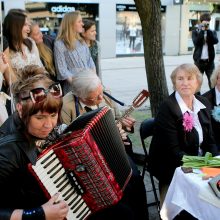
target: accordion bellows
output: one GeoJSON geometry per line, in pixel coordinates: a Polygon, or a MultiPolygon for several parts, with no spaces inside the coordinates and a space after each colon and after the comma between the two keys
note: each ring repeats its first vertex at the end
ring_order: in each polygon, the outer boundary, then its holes
{"type": "MultiPolygon", "coordinates": [[[[39,166],[46,167],[47,178],[52,179],[51,182],[55,182],[54,188],[58,188],[58,192],[65,195],[61,198],[66,200],[70,208],[70,213],[73,212],[74,219],[85,219],[89,214],[115,204],[122,198],[123,192],[131,176],[132,172],[124,147],[122,140],[111,111],[107,106],[91,112],[89,112],[78,118],[65,129],[63,137],[58,140],[53,144],[43,151],[38,160],[36,165],[31,167],[48,197],[52,196],[49,187],[45,186],[44,182],[49,182],[38,176],[37,171],[39,166]],[[54,167],[54,162],[59,164],[54,167]],[[77,196],[74,202],[71,200],[77,196]],[[68,180],[68,184],[64,181],[68,180]],[[77,209],[75,208],[81,204],[77,209]],[[54,157],[53,161],[50,160],[54,157]]],[[[72,215],[68,213],[67,219],[73,219],[72,215]]]]}

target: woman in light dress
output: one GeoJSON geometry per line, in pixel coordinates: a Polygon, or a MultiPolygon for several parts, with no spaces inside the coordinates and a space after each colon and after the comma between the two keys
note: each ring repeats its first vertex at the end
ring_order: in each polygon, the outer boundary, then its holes
{"type": "Polygon", "coordinates": [[[5,17],[3,26],[4,36],[7,38],[9,46],[9,58],[13,69],[16,74],[19,74],[20,70],[22,70],[25,66],[33,64],[38,66],[43,67],[43,65],[40,59],[38,50],[35,43],[32,39],[28,37],[28,33],[30,32],[30,28],[27,16],[23,11],[16,10],[12,10],[5,17]]]}

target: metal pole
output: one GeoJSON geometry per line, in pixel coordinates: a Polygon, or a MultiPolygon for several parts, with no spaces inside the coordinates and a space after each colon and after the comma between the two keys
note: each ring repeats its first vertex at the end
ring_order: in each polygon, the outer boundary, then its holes
{"type": "Polygon", "coordinates": [[[179,5],[180,9],[180,15],[179,30],[179,50],[178,55],[182,54],[181,53],[181,41],[182,27],[182,5],[181,4],[179,5]]]}

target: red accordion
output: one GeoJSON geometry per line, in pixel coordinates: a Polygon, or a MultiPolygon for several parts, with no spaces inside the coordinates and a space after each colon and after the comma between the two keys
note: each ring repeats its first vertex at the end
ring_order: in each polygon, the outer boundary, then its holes
{"type": "Polygon", "coordinates": [[[45,150],[40,155],[35,166],[29,166],[31,171],[38,180],[45,193],[48,198],[58,192],[60,193],[62,199],[66,201],[69,206],[68,220],[77,219],[85,219],[89,214],[105,208],[115,204],[122,198],[123,192],[131,176],[132,172],[124,147],[123,143],[112,113],[108,106],[94,111],[89,112],[78,118],[65,129],[63,137],[59,139],[45,150]]]}

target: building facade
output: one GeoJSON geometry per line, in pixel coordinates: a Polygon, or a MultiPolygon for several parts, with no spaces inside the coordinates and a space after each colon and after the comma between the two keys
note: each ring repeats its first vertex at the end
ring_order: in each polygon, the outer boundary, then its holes
{"type": "MultiPolygon", "coordinates": [[[[98,35],[97,37],[101,44],[101,54],[102,58],[109,58],[119,56],[125,56],[143,54],[143,45],[142,32],[140,20],[133,0],[74,0],[70,1],[64,0],[18,0],[14,1],[8,0],[2,0],[4,4],[4,15],[12,8],[21,8],[26,9],[30,18],[38,21],[43,32],[47,34],[56,35],[61,21],[64,14],[69,11],[80,10],[83,18],[88,18],[96,21],[98,35]]],[[[212,15],[211,28],[216,30],[220,37],[220,11],[215,3],[193,3],[193,1],[187,0],[161,0],[161,21],[162,33],[163,51],[165,55],[170,55],[191,54],[193,50],[193,46],[191,38],[191,31],[197,25],[199,16],[203,12],[214,12],[212,15]]],[[[220,52],[220,44],[215,48],[220,52]]]]}

